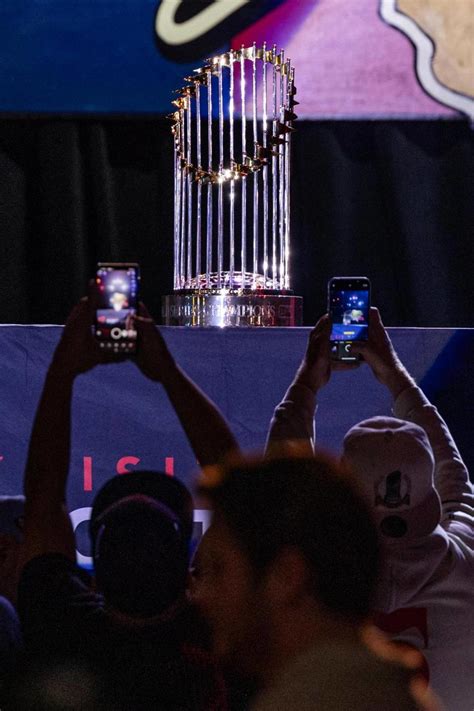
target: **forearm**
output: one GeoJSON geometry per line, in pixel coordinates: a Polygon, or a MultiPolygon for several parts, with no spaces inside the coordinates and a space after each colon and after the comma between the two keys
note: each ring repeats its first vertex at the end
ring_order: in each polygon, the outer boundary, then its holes
{"type": "Polygon", "coordinates": [[[73,385],[73,377],[57,368],[53,363],[48,371],[35,418],[31,435],[24,481],[24,490],[28,507],[41,505],[54,506],[64,502],[69,465],[70,446],[71,405],[73,385]]]}
{"type": "Polygon", "coordinates": [[[74,534],[66,506],[66,487],[69,465],[71,404],[73,383],[73,378],[62,371],[58,371],[53,364],[48,371],[33,425],[24,480],[25,508],[24,541],[19,562],[19,570],[32,558],[47,553],[60,553],[73,560],[75,556],[74,534]]]}
{"type": "Polygon", "coordinates": [[[204,466],[216,463],[230,453],[239,451],[239,446],[229,427],[228,423],[215,404],[204,393],[184,372],[171,358],[168,363],[162,365],[160,373],[160,380],[179,419],[197,459],[200,465],[204,466]]]}
{"type": "Polygon", "coordinates": [[[303,365],[298,371],[292,383],[289,387],[280,403],[275,409],[270,425],[265,450],[266,457],[281,452],[283,445],[290,450],[294,449],[301,455],[311,456],[314,452],[314,417],[316,409],[316,395],[320,386],[310,377],[303,365]]]}
{"type": "Polygon", "coordinates": [[[400,363],[399,365],[388,370],[388,372],[384,374],[384,383],[391,393],[394,403],[401,393],[411,387],[416,387],[416,382],[408,372],[404,366],[400,363]]]}

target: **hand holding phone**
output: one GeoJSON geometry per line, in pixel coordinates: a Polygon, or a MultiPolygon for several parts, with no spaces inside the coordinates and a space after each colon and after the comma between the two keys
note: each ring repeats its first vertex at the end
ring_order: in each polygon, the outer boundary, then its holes
{"type": "Polygon", "coordinates": [[[74,306],[67,319],[59,342],[56,348],[50,368],[59,373],[60,377],[67,376],[74,377],[91,369],[104,361],[103,354],[99,349],[91,331],[91,324],[93,320],[93,309],[89,299],[83,298],[74,306]]]}
{"type": "Polygon", "coordinates": [[[328,284],[328,311],[332,325],[330,338],[331,346],[331,358],[337,361],[353,363],[359,360],[360,356],[352,353],[352,343],[357,342],[364,342],[368,340],[369,315],[370,311],[370,280],[366,277],[333,277],[328,284]]]}
{"type": "Polygon", "coordinates": [[[149,313],[144,304],[140,303],[136,324],[140,342],[140,347],[135,361],[137,365],[146,377],[158,382],[163,382],[176,367],[175,362],[159,329],[156,325],[149,313]]]}
{"type": "MultiPolygon", "coordinates": [[[[370,335],[368,343],[362,349],[364,360],[371,369],[375,377],[390,390],[394,399],[406,388],[417,385],[400,360],[394,348],[389,335],[383,323],[378,308],[370,307],[370,335]]],[[[359,350],[355,344],[354,350],[359,350]]]]}
{"type": "Polygon", "coordinates": [[[126,356],[135,354],[137,350],[137,332],[134,320],[138,310],[138,293],[140,277],[138,263],[98,263],[95,281],[95,296],[96,306],[94,324],[94,334],[100,348],[113,355],[122,355],[126,356]]]}

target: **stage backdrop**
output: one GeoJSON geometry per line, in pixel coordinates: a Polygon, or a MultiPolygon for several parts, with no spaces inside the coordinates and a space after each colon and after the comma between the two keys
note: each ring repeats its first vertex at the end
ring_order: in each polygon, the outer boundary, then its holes
{"type": "MultiPolygon", "coordinates": [[[[390,326],[465,327],[473,326],[474,202],[471,195],[474,182],[474,135],[467,121],[409,121],[298,121],[292,144],[291,269],[293,291],[304,298],[304,325],[311,326],[327,308],[327,280],[333,276],[362,274],[372,279],[372,299],[390,326]]],[[[172,292],[173,262],[173,144],[167,120],[92,120],[14,119],[0,121],[0,323],[61,324],[84,292],[98,261],[138,261],[141,266],[143,299],[156,320],[160,320],[161,296],[172,292]]]]}
{"type": "Polygon", "coordinates": [[[0,111],[50,113],[169,113],[172,91],[181,86],[185,77],[208,56],[252,43],[282,46],[296,68],[300,116],[309,118],[452,117],[461,112],[474,118],[474,56],[472,52],[473,18],[470,0],[230,0],[83,0],[79,3],[68,0],[3,0],[0,10],[0,111]]]}
{"type": "MultiPolygon", "coordinates": [[[[145,379],[132,362],[118,365],[101,366],[77,379],[74,391],[72,453],[67,502],[76,528],[81,563],[88,562],[87,521],[95,493],[110,476],[141,467],[167,471],[193,486],[197,465],[176,417],[161,386],[145,379]]],[[[305,350],[309,329],[198,329],[162,328],[167,343],[180,364],[220,407],[244,450],[262,450],[273,410],[289,384],[305,350]]],[[[0,326],[0,494],[20,494],[30,431],[46,370],[61,332],[61,327],[0,326]]],[[[467,463],[474,467],[471,432],[474,419],[474,329],[413,329],[399,328],[389,330],[402,360],[444,415],[467,463]]],[[[343,435],[351,425],[368,416],[390,413],[391,401],[385,389],[374,380],[366,365],[356,371],[333,374],[330,383],[321,391],[316,426],[318,444],[336,452],[340,450],[343,435]]],[[[207,523],[207,512],[196,511],[198,534],[207,523]]]]}

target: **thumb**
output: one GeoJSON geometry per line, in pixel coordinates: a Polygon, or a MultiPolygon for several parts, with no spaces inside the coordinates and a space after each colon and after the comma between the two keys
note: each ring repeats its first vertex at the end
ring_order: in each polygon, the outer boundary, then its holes
{"type": "Polygon", "coordinates": [[[318,321],[316,323],[313,329],[313,332],[324,332],[329,330],[331,326],[331,324],[330,319],[328,314],[324,314],[324,315],[320,317],[318,321]]]}
{"type": "Polygon", "coordinates": [[[133,320],[135,326],[139,332],[143,335],[149,332],[156,332],[156,325],[153,319],[144,304],[141,301],[138,306],[137,314],[134,315],[133,320]]]}
{"type": "Polygon", "coordinates": [[[90,302],[87,297],[83,297],[73,308],[69,314],[66,321],[66,325],[68,329],[80,327],[84,325],[92,322],[92,311],[90,302]]]}

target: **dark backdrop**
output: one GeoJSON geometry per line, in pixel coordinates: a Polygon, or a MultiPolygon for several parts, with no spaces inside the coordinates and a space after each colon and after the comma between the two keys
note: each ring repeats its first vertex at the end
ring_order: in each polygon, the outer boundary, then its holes
{"type": "MultiPolygon", "coordinates": [[[[292,186],[292,270],[294,291],[305,298],[305,323],[310,325],[325,308],[327,279],[334,275],[368,275],[373,283],[373,301],[380,306],[388,326],[472,326],[474,306],[473,272],[474,178],[473,132],[465,120],[441,121],[299,122],[293,145],[292,186]]],[[[172,145],[168,122],[163,119],[2,119],[0,123],[0,322],[33,323],[63,323],[72,305],[83,293],[97,261],[138,261],[142,268],[143,296],[154,316],[159,317],[161,295],[171,293],[173,244],[172,145]]]]}

